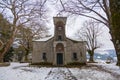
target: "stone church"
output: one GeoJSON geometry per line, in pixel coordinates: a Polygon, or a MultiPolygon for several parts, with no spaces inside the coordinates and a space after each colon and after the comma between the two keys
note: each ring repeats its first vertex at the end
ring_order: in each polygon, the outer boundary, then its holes
{"type": "Polygon", "coordinates": [[[55,32],[54,30],[54,36],[52,37],[38,40],[34,40],[33,43],[32,61],[32,63],[36,63],[45,62],[52,63],[54,65],[66,65],[73,62],[86,63],[86,42],[84,41],[78,41],[71,39],[67,37],[66,38],[65,27],[67,19],[67,17],[55,17],[53,18],[55,29],[54,27],[55,32]]]}

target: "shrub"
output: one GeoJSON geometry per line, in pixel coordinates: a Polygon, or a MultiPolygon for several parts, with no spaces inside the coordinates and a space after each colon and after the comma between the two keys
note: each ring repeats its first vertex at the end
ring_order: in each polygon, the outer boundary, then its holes
{"type": "Polygon", "coordinates": [[[82,66],[87,64],[85,63],[75,62],[71,62],[69,63],[65,66],[69,67],[82,66]]]}
{"type": "Polygon", "coordinates": [[[31,65],[45,65],[43,66],[47,65],[45,66],[52,65],[52,63],[46,62],[40,62],[38,63],[31,63],[31,65]]]}

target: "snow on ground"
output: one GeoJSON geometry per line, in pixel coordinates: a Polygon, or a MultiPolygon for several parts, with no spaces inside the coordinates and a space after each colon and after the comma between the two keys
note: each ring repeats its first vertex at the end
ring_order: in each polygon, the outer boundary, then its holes
{"type": "Polygon", "coordinates": [[[103,63],[95,64],[97,63],[92,63],[89,65],[94,65],[98,66],[98,67],[103,69],[103,70],[111,73],[112,75],[117,77],[118,79],[119,80],[120,80],[120,66],[116,66],[116,63],[114,63],[109,64],[103,63]]]}
{"type": "Polygon", "coordinates": [[[114,64],[109,65],[105,64],[89,64],[92,65],[96,65],[98,66],[84,67],[78,68],[74,68],[58,67],[53,67],[55,68],[51,67],[47,68],[48,67],[29,67],[29,64],[27,63],[11,63],[11,65],[7,67],[0,67],[0,80],[120,80],[119,78],[111,74],[111,72],[110,73],[103,70],[97,67],[102,66],[103,66],[104,69],[109,68],[108,70],[112,71],[112,72],[115,71],[118,76],[120,72],[119,70],[120,70],[117,66],[111,66],[114,64]]]}
{"type": "Polygon", "coordinates": [[[117,64],[115,63],[111,63],[113,64],[94,64],[97,65],[103,68],[112,72],[114,72],[120,75],[120,67],[115,65],[117,64]]]}
{"type": "Polygon", "coordinates": [[[30,67],[25,67],[25,66],[29,65],[25,63],[19,64],[21,63],[13,63],[8,67],[0,67],[0,80],[44,80],[44,79],[48,73],[51,69],[52,68],[44,68],[46,67],[42,68],[30,67]]]}
{"type": "Polygon", "coordinates": [[[117,80],[117,79],[113,77],[110,73],[107,73],[99,70],[98,71],[96,67],[91,67],[93,68],[84,68],[78,69],[80,68],[70,69],[70,70],[73,74],[78,80],[117,80]]]}

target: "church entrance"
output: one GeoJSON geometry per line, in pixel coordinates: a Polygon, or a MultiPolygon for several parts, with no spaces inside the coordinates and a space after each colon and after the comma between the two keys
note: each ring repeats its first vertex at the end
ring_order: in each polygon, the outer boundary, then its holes
{"type": "Polygon", "coordinates": [[[63,65],[63,53],[57,53],[57,65],[63,65]]]}
{"type": "Polygon", "coordinates": [[[63,61],[64,57],[64,54],[63,56],[64,50],[64,45],[62,43],[58,43],[56,46],[56,63],[59,67],[60,64],[60,66],[64,64],[64,59],[63,61]]]}

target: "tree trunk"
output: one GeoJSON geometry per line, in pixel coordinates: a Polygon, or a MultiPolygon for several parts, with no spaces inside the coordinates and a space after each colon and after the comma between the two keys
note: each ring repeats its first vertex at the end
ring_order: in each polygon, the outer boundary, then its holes
{"type": "Polygon", "coordinates": [[[28,40],[27,45],[27,47],[25,57],[25,61],[28,62],[28,55],[30,51],[30,44],[28,40]]]}
{"type": "Polygon", "coordinates": [[[0,53],[0,62],[3,62],[3,57],[10,48],[13,43],[15,36],[17,32],[17,28],[16,27],[10,39],[6,45],[0,53]]]}
{"type": "Polygon", "coordinates": [[[0,62],[3,62],[3,57],[1,57],[0,60],[0,62]]]}
{"type": "MultiPolygon", "coordinates": [[[[116,65],[120,66],[120,42],[118,45],[115,43],[114,42],[116,52],[117,60],[117,61],[116,65]]],[[[119,41],[120,41],[120,40],[119,39],[119,41]]]]}
{"type": "Polygon", "coordinates": [[[28,58],[29,50],[26,50],[25,58],[25,62],[28,62],[28,58]]]}
{"type": "Polygon", "coordinates": [[[93,50],[89,50],[88,52],[90,56],[89,61],[90,62],[94,62],[94,51],[93,50]]]}
{"type": "Polygon", "coordinates": [[[117,61],[116,65],[120,65],[120,41],[119,43],[120,39],[118,38],[119,34],[120,33],[117,34],[115,33],[119,31],[114,30],[113,26],[114,27],[116,27],[111,25],[112,29],[111,28],[110,33],[112,37],[112,41],[114,45],[115,51],[116,51],[117,61]]]}
{"type": "Polygon", "coordinates": [[[117,60],[118,60],[116,65],[120,66],[120,50],[117,55],[117,60]]]}
{"type": "Polygon", "coordinates": [[[120,65],[120,21],[119,23],[120,19],[120,4],[119,6],[120,1],[118,0],[108,0],[110,1],[110,5],[111,17],[111,25],[110,30],[112,38],[113,43],[115,47],[117,59],[117,65],[120,65]]]}
{"type": "Polygon", "coordinates": [[[90,55],[89,63],[90,62],[94,62],[94,58],[93,60],[94,56],[92,55],[90,55]]]}

